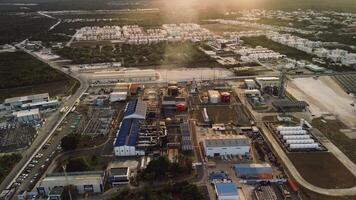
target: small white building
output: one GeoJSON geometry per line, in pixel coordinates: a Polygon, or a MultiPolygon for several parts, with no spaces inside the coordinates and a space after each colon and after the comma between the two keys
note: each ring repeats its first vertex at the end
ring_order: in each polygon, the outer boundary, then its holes
{"type": "Polygon", "coordinates": [[[278,87],[280,85],[280,81],[278,77],[258,77],[255,79],[258,84],[262,90],[266,87],[268,86],[271,87],[278,87]]]}
{"type": "Polygon", "coordinates": [[[37,188],[38,194],[48,195],[53,188],[58,187],[62,187],[71,185],[75,187],[76,191],[80,194],[89,193],[102,193],[104,190],[104,171],[92,171],[90,172],[69,172],[65,174],[61,173],[47,174],[45,178],[41,180],[37,188]]]}
{"type": "Polygon", "coordinates": [[[252,79],[245,79],[244,81],[246,86],[248,90],[256,89],[257,87],[256,82],[252,79]]]}
{"type": "Polygon", "coordinates": [[[18,122],[23,123],[31,123],[37,121],[38,121],[42,118],[41,117],[38,107],[37,109],[25,110],[14,112],[13,114],[18,122]]]}
{"type": "Polygon", "coordinates": [[[127,92],[113,92],[111,93],[110,94],[110,102],[112,102],[125,101],[127,98],[127,92]]]}
{"type": "Polygon", "coordinates": [[[245,136],[237,136],[239,137],[228,139],[227,138],[221,139],[205,139],[204,142],[203,141],[206,156],[212,157],[216,156],[229,155],[249,155],[250,151],[250,143],[249,139],[245,136]]]}

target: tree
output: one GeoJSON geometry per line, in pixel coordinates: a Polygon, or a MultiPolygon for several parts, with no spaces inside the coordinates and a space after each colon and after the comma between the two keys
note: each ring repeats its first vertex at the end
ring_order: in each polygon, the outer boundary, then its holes
{"type": "Polygon", "coordinates": [[[61,143],[61,145],[64,151],[67,151],[76,149],[78,145],[80,140],[79,139],[79,135],[74,134],[70,134],[62,138],[61,143]]]}
{"type": "Polygon", "coordinates": [[[78,157],[80,158],[71,159],[67,162],[66,169],[67,172],[89,171],[90,169],[90,167],[86,159],[82,157],[78,157]]]}

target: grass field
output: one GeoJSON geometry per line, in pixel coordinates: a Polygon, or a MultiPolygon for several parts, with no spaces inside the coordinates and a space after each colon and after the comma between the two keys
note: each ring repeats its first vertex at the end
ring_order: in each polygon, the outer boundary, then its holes
{"type": "Polygon", "coordinates": [[[1,79],[0,86],[0,101],[2,99],[19,95],[25,95],[44,92],[49,92],[51,96],[56,95],[75,92],[76,88],[79,87],[79,83],[75,80],[64,74],[63,73],[53,69],[46,64],[41,62],[29,55],[23,52],[15,52],[13,53],[0,53],[0,75],[1,79]]]}
{"type": "Polygon", "coordinates": [[[324,188],[344,188],[351,187],[356,185],[356,179],[340,161],[334,156],[330,153],[326,152],[307,152],[305,153],[291,153],[288,155],[291,160],[303,178],[312,184],[324,188]]]}
{"type": "Polygon", "coordinates": [[[348,128],[343,123],[337,120],[324,120],[328,122],[325,125],[321,120],[321,118],[317,118],[312,121],[312,126],[318,129],[330,140],[348,157],[354,162],[356,163],[356,140],[353,140],[347,137],[344,133],[340,132],[340,129],[343,129],[348,128]]]}

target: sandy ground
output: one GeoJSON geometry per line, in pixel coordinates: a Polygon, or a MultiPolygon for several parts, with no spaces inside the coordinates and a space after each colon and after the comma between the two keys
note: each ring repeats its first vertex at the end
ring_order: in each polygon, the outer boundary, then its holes
{"type": "Polygon", "coordinates": [[[288,83],[287,87],[287,91],[299,100],[303,100],[308,102],[311,113],[317,116],[327,113],[332,113],[342,121],[349,127],[354,127],[356,124],[356,108],[350,105],[350,104],[354,102],[353,98],[345,93],[343,89],[330,77],[321,77],[316,80],[312,78],[298,78],[288,83]]]}

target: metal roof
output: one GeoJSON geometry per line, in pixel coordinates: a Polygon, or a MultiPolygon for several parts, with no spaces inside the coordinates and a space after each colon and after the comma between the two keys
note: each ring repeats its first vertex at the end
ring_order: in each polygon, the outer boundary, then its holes
{"type": "Polygon", "coordinates": [[[181,135],[184,136],[190,136],[189,128],[187,123],[181,123],[180,126],[181,135]]]}
{"type": "Polygon", "coordinates": [[[140,99],[134,101],[130,101],[127,105],[124,115],[124,119],[133,118],[141,119],[145,119],[147,110],[147,104],[140,99]]]}
{"type": "Polygon", "coordinates": [[[27,101],[31,100],[30,101],[38,99],[49,98],[49,94],[47,93],[40,93],[42,94],[38,94],[32,95],[24,96],[9,98],[5,99],[4,103],[13,103],[18,102],[27,101]]]}
{"type": "Polygon", "coordinates": [[[272,174],[273,172],[273,171],[270,165],[266,163],[267,164],[238,164],[234,165],[235,172],[238,176],[251,175],[268,174],[272,174]]]}
{"type": "Polygon", "coordinates": [[[227,178],[226,174],[222,172],[213,172],[209,174],[209,179],[210,181],[217,180],[222,180],[227,178]]]}
{"type": "Polygon", "coordinates": [[[204,142],[206,147],[226,147],[243,146],[249,146],[249,139],[245,136],[239,136],[238,138],[226,139],[205,139],[204,142]]]}
{"type": "Polygon", "coordinates": [[[235,183],[219,183],[215,184],[216,191],[218,196],[238,196],[238,192],[237,187],[235,183]]]}
{"type": "Polygon", "coordinates": [[[136,119],[124,119],[118,132],[114,146],[136,146],[136,143],[138,138],[138,134],[140,126],[140,120],[136,119]]]}

